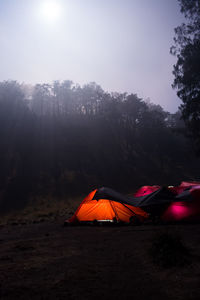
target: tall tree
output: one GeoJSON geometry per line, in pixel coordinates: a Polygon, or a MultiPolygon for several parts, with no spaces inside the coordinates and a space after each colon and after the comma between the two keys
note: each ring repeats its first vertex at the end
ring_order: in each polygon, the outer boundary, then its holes
{"type": "Polygon", "coordinates": [[[177,56],[177,61],[174,67],[173,73],[175,77],[173,87],[177,89],[177,94],[183,103],[180,108],[182,113],[182,116],[189,131],[190,135],[194,140],[197,152],[200,154],[200,0],[178,0],[180,5],[181,11],[184,15],[187,21],[175,29],[174,46],[171,47],[171,53],[177,56]]]}

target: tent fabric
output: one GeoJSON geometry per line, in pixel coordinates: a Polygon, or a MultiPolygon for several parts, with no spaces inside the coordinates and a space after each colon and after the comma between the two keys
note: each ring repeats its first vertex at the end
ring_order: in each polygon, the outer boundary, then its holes
{"type": "Polygon", "coordinates": [[[148,193],[146,190],[147,186],[143,187],[139,189],[134,196],[126,196],[119,193],[109,188],[105,187],[99,188],[95,193],[93,199],[99,200],[100,199],[107,199],[122,203],[124,203],[137,207],[147,207],[150,205],[154,205],[161,204],[167,202],[171,202],[174,197],[174,194],[166,188],[164,187],[154,186],[152,187],[148,186],[148,193]],[[145,192],[140,192],[143,191],[145,192]]]}
{"type": "Polygon", "coordinates": [[[139,207],[147,207],[155,205],[160,205],[171,202],[174,198],[174,194],[169,190],[165,187],[162,187],[158,188],[153,188],[151,193],[146,194],[143,196],[137,197],[133,197],[132,200],[132,205],[139,207]]]}
{"type": "Polygon", "coordinates": [[[151,194],[151,193],[156,191],[161,188],[159,185],[155,185],[151,186],[143,186],[137,190],[137,191],[134,195],[134,197],[140,197],[151,194]]]}
{"type": "Polygon", "coordinates": [[[161,217],[162,220],[167,221],[199,221],[200,219],[200,183],[182,182],[180,186],[174,188],[177,194],[175,198],[176,200],[168,206],[168,207],[161,217]]]}
{"type": "Polygon", "coordinates": [[[135,196],[140,196],[138,201],[133,200],[133,205],[140,207],[145,211],[149,213],[152,217],[156,216],[165,221],[173,221],[194,220],[199,218],[200,214],[200,182],[187,182],[183,181],[179,186],[162,187],[156,186],[145,186],[139,189],[135,194],[135,196]],[[141,193],[146,194],[142,200],[141,193]]]}
{"type": "Polygon", "coordinates": [[[131,206],[132,197],[127,196],[123,195],[120,193],[110,188],[104,187],[100,187],[102,188],[97,189],[94,195],[93,194],[93,199],[97,200],[102,199],[107,199],[118,202],[123,203],[130,204],[131,206]]]}
{"type": "Polygon", "coordinates": [[[171,204],[169,206],[165,211],[161,217],[161,220],[169,222],[172,221],[193,221],[200,220],[200,201],[190,200],[192,201],[178,201],[171,204]]]}
{"type": "Polygon", "coordinates": [[[179,195],[183,193],[184,192],[188,191],[193,187],[200,185],[200,183],[198,182],[188,182],[182,181],[184,182],[180,182],[182,183],[178,186],[169,187],[169,188],[175,195],[179,195]]]}
{"type": "Polygon", "coordinates": [[[200,219],[200,182],[184,182],[177,186],[162,187],[158,185],[150,186],[144,186],[137,190],[133,196],[126,196],[115,191],[109,188],[103,187],[92,191],[82,202],[73,216],[68,222],[71,223],[77,222],[98,221],[115,221],[120,222],[120,221],[128,223],[129,221],[138,219],[142,221],[146,219],[150,216],[153,220],[157,216],[160,220],[167,221],[172,221],[193,220],[200,219]]]}
{"type": "MultiPolygon", "coordinates": [[[[129,223],[130,221],[133,222],[137,220],[143,221],[143,220],[148,218],[148,214],[141,209],[142,208],[137,208],[130,205],[126,203],[119,202],[109,199],[95,199],[95,195],[98,190],[94,190],[84,199],[71,219],[68,220],[69,223],[83,222],[98,221],[112,221],[129,223]]],[[[119,200],[122,201],[122,199],[119,200]]]]}

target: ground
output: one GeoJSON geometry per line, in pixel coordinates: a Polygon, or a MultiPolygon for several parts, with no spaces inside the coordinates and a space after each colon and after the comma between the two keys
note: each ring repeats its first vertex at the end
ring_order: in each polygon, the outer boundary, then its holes
{"type": "Polygon", "coordinates": [[[63,219],[59,219],[33,224],[19,224],[1,225],[0,230],[0,299],[131,299],[152,299],[156,300],[175,299],[200,300],[200,224],[164,225],[116,226],[117,227],[90,226],[62,227],[63,219]],[[177,234],[182,240],[185,246],[189,249],[190,263],[183,266],[168,268],[164,268],[154,263],[149,251],[153,242],[160,233],[177,234]]]}

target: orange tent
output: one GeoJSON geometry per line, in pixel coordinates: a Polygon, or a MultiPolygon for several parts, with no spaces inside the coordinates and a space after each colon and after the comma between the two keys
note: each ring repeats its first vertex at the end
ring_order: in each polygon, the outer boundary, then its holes
{"type": "Polygon", "coordinates": [[[137,221],[142,221],[147,218],[148,218],[148,214],[138,207],[133,206],[128,204],[107,199],[95,199],[95,195],[98,190],[94,190],[85,198],[78,208],[75,213],[66,223],[87,222],[92,221],[107,222],[105,221],[114,222],[123,222],[127,223],[137,221]]]}

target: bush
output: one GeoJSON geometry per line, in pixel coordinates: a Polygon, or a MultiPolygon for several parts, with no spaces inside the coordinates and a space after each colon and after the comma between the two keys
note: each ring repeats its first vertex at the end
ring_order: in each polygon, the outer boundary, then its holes
{"type": "Polygon", "coordinates": [[[185,245],[183,243],[180,237],[176,235],[174,235],[167,233],[162,233],[154,238],[150,251],[150,254],[152,258],[154,263],[162,267],[166,268],[170,268],[176,266],[180,267],[185,265],[189,263],[189,259],[190,255],[189,251],[185,245]]]}

